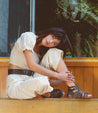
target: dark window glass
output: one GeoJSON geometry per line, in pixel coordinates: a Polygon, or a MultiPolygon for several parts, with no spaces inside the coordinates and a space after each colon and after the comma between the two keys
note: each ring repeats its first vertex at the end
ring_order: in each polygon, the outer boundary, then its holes
{"type": "Polygon", "coordinates": [[[49,27],[60,27],[64,29],[67,33],[69,38],[72,45],[73,51],[72,51],[69,49],[68,48],[66,52],[67,56],[65,57],[98,57],[98,13],[97,0],[87,0],[87,3],[85,0],[79,1],[81,0],[36,0],[36,28],[35,26],[36,32],[40,30],[45,29],[49,27]]]}
{"type": "Polygon", "coordinates": [[[29,26],[30,20],[29,22],[30,18],[29,19],[30,11],[29,13],[30,9],[30,4],[29,0],[1,0],[0,3],[0,56],[9,56],[11,47],[12,45],[22,32],[29,31],[29,27],[30,25],[29,26]]]}

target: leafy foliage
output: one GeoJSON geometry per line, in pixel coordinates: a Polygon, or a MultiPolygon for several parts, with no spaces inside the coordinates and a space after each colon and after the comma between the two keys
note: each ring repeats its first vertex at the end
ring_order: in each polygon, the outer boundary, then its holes
{"type": "MultiPolygon", "coordinates": [[[[78,51],[81,51],[82,56],[87,57],[95,57],[96,55],[97,50],[95,49],[98,48],[95,44],[98,40],[97,38],[98,34],[98,6],[97,2],[98,2],[97,0],[56,0],[57,2],[57,6],[56,13],[59,18],[65,18],[69,24],[66,25],[71,25],[72,27],[71,26],[68,32],[72,34],[73,32],[73,37],[71,34],[71,42],[73,46],[74,52],[76,52],[77,46],[75,45],[79,45],[75,43],[79,43],[80,42],[76,41],[74,34],[77,32],[81,34],[80,39],[81,43],[80,44],[80,50],[78,51]]],[[[74,53],[74,56],[76,56],[76,53],[74,53]]]]}

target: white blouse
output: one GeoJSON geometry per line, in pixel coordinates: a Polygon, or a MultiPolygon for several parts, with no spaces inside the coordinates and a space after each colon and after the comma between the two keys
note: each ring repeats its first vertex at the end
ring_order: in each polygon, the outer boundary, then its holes
{"type": "Polygon", "coordinates": [[[23,32],[16,42],[11,52],[10,59],[9,63],[12,64],[13,64],[19,67],[23,68],[28,69],[27,63],[24,55],[23,51],[27,49],[27,50],[31,50],[33,52],[35,61],[37,64],[39,62],[39,58],[37,53],[33,50],[36,43],[36,39],[37,37],[34,33],[30,32],[25,32],[24,34],[23,32]]]}
{"type": "MultiPolygon", "coordinates": [[[[27,50],[31,50],[33,52],[35,61],[37,63],[39,63],[39,58],[38,54],[34,51],[34,47],[36,43],[36,39],[37,37],[34,33],[30,32],[25,32],[24,34],[23,32],[16,42],[11,52],[10,59],[9,63],[12,64],[13,64],[24,69],[29,69],[29,68],[26,61],[25,56],[23,52],[23,51],[27,49],[27,50]]],[[[47,53],[45,54],[43,59],[42,60],[40,64],[44,66],[44,64],[46,68],[51,68],[55,70],[56,70],[58,64],[61,57],[63,57],[63,51],[59,49],[54,48],[50,48],[52,49],[49,49],[47,53]]]]}

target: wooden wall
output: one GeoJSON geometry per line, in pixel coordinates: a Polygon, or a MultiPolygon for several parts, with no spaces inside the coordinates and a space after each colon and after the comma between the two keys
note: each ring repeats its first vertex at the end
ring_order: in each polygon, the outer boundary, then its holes
{"type": "Polygon", "coordinates": [[[8,71],[8,66],[9,58],[4,57],[0,57],[0,98],[4,98],[7,97],[6,92],[6,80],[8,73],[7,69],[8,71]]]}
{"type": "MultiPolygon", "coordinates": [[[[72,71],[73,75],[74,75],[76,80],[76,84],[82,89],[87,92],[93,94],[94,98],[98,98],[98,58],[68,58],[64,59],[66,64],[67,64],[69,70],[72,71]]],[[[7,97],[6,92],[6,80],[8,72],[7,73],[8,68],[9,64],[8,66],[9,58],[5,57],[0,57],[0,98],[5,98],[7,97]]],[[[66,95],[67,93],[67,87],[63,85],[64,86],[57,87],[61,89],[62,89],[66,91],[66,95]]]]}
{"type": "Polygon", "coordinates": [[[72,71],[76,79],[74,80],[76,80],[76,84],[82,89],[87,92],[93,94],[94,97],[97,98],[98,98],[98,58],[73,58],[69,59],[71,58],[67,59],[69,58],[65,59],[65,63],[66,63],[70,71],[72,71]]]}

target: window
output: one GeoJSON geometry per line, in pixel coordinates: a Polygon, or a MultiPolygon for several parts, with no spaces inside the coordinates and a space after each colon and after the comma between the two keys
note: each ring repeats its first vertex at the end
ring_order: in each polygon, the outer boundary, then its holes
{"type": "Polygon", "coordinates": [[[9,11],[9,0],[3,0],[1,1],[0,2],[0,55],[6,55],[4,54],[8,52],[8,46],[7,48],[8,42],[8,25],[9,11]]]}
{"type": "Polygon", "coordinates": [[[51,27],[59,27],[64,29],[67,33],[69,38],[72,45],[73,51],[69,49],[67,49],[66,53],[68,57],[98,57],[98,13],[97,0],[81,0],[83,1],[77,0],[1,0],[0,3],[0,56],[9,56],[12,46],[17,39],[20,35],[22,33],[26,31],[32,31],[36,33],[37,32],[44,29],[51,27]],[[81,11],[86,10],[83,12],[87,12],[85,14],[81,11]],[[79,8],[81,4],[82,8],[79,8]],[[76,10],[78,7],[78,13],[77,10],[76,10]],[[87,3],[84,1],[88,1],[87,3]]]}
{"type": "Polygon", "coordinates": [[[98,13],[97,0],[81,0],[83,1],[77,0],[36,0],[36,28],[35,26],[36,31],[37,31],[50,27],[60,27],[64,29],[67,33],[69,38],[72,45],[73,51],[72,51],[69,49],[68,48],[66,52],[67,56],[65,57],[72,57],[70,56],[77,57],[98,57],[98,13]]]}
{"type": "Polygon", "coordinates": [[[12,45],[22,32],[29,31],[30,29],[30,2],[29,0],[1,0],[0,3],[0,56],[4,57],[5,56],[9,56],[11,47],[12,45]]]}

